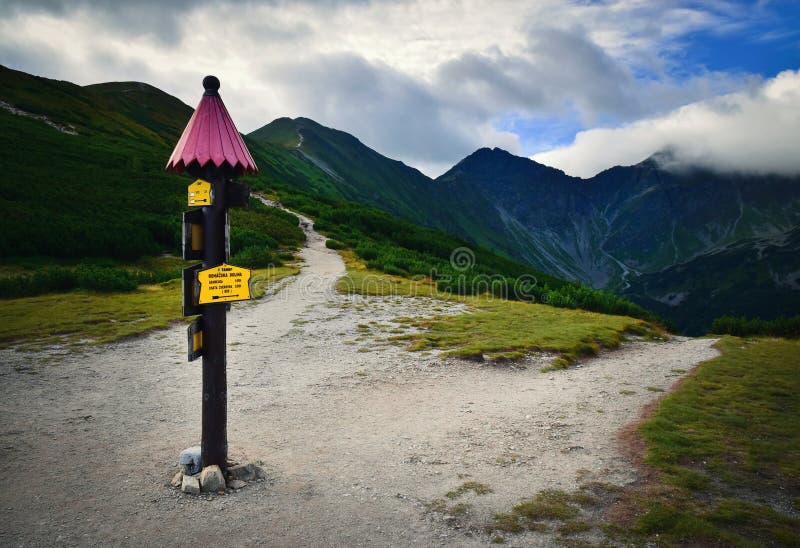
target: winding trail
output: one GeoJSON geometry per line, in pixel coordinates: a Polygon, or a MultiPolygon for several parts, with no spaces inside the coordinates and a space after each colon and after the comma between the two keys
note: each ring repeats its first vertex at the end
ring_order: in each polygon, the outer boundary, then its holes
{"type": "MultiPolygon", "coordinates": [[[[461,305],[424,298],[343,296],[334,292],[335,280],[345,272],[340,256],[328,249],[308,219],[302,218],[308,238],[302,272],[267,299],[234,305],[229,317],[229,438],[231,456],[262,463],[270,478],[227,495],[207,498],[186,496],[168,486],[179,451],[198,442],[200,430],[200,363],[185,363],[185,327],[179,326],[128,341],[68,352],[56,348],[34,353],[6,349],[0,352],[0,545],[345,545],[349,546],[486,545],[489,537],[468,531],[544,488],[572,489],[591,478],[621,484],[635,481],[635,473],[616,447],[615,433],[638,416],[643,405],[657,396],[646,387],[667,388],[696,363],[717,355],[710,340],[677,338],[667,343],[634,342],[565,371],[542,373],[537,369],[547,357],[532,357],[523,369],[440,359],[436,353],[410,353],[383,340],[406,327],[396,318],[461,312],[461,305]],[[463,518],[427,510],[427,505],[468,480],[489,485],[493,493],[459,499],[473,505],[463,518]]],[[[539,532],[508,540],[529,545],[546,544],[553,539],[539,532]]]]}

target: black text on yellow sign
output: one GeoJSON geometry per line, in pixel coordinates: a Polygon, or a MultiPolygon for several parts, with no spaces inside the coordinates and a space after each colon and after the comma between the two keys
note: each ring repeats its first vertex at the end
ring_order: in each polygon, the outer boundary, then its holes
{"type": "Polygon", "coordinates": [[[250,270],[227,264],[217,266],[197,272],[197,281],[200,287],[198,304],[206,304],[246,300],[251,299],[249,283],[251,275],[250,270]]]}
{"type": "Polygon", "coordinates": [[[198,179],[188,186],[188,206],[209,206],[213,204],[213,198],[212,185],[207,181],[200,179],[198,179]]]}

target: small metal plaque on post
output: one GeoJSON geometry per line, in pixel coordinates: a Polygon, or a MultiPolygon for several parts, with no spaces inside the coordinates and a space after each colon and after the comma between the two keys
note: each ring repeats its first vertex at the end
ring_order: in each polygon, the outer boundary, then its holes
{"type": "Polygon", "coordinates": [[[182,311],[184,316],[189,316],[201,314],[202,310],[197,303],[198,298],[197,291],[196,277],[198,272],[202,269],[202,263],[201,263],[184,268],[182,272],[182,311]]]}
{"type": "Polygon", "coordinates": [[[211,183],[202,179],[198,179],[188,186],[188,206],[209,206],[213,204],[213,193],[211,183]]]}
{"type": "Polygon", "coordinates": [[[198,304],[206,304],[246,300],[251,299],[249,283],[251,275],[250,270],[223,263],[218,266],[198,271],[196,277],[200,287],[199,292],[198,304]]]}
{"type": "Polygon", "coordinates": [[[199,209],[183,212],[183,228],[182,247],[184,260],[202,260],[204,248],[203,237],[203,211],[199,209]]]}
{"type": "Polygon", "coordinates": [[[193,361],[202,356],[203,342],[203,324],[202,317],[200,317],[191,322],[187,329],[188,349],[188,361],[193,361]]]}

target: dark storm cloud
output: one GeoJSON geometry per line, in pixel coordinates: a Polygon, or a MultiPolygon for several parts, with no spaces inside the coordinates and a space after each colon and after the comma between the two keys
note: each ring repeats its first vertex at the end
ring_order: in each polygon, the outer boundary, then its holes
{"type": "Polygon", "coordinates": [[[231,15],[246,14],[249,8],[261,6],[274,7],[289,7],[303,4],[332,9],[349,4],[368,4],[369,0],[257,0],[247,1],[225,0],[12,0],[0,4],[0,17],[14,16],[41,13],[62,17],[83,10],[98,23],[124,35],[132,37],[148,36],[167,46],[177,44],[186,32],[207,32],[209,29],[192,29],[185,24],[193,10],[209,9],[220,14],[221,33],[231,30],[230,23],[235,23],[237,32],[240,25],[258,26],[258,32],[273,38],[294,38],[308,32],[308,28],[299,27],[286,29],[266,21],[249,21],[245,18],[231,21],[231,15]]]}
{"type": "Polygon", "coordinates": [[[342,54],[316,57],[305,62],[289,64],[270,69],[270,76],[291,89],[296,109],[321,122],[352,133],[377,150],[390,151],[396,156],[415,158],[425,162],[466,155],[476,144],[458,129],[460,120],[448,119],[448,108],[422,84],[387,66],[369,62],[357,55],[342,54]]]}
{"type": "Polygon", "coordinates": [[[494,110],[499,106],[504,109],[533,113],[546,110],[551,112],[562,110],[566,107],[573,108],[588,116],[595,112],[603,112],[625,120],[638,115],[642,112],[637,100],[629,92],[636,87],[634,79],[626,70],[587,38],[583,30],[541,29],[531,32],[529,45],[524,55],[508,56],[496,51],[483,54],[467,53],[442,65],[438,72],[439,86],[452,90],[453,99],[464,108],[494,110]]]}
{"type": "Polygon", "coordinates": [[[181,25],[182,18],[199,6],[212,3],[187,0],[171,0],[167,2],[155,0],[144,0],[133,2],[106,0],[12,0],[0,6],[0,17],[19,16],[34,14],[46,14],[58,17],[65,17],[79,11],[85,11],[96,23],[128,37],[149,36],[164,44],[174,44],[179,41],[185,29],[181,25]]]}
{"type": "Polygon", "coordinates": [[[18,44],[14,42],[0,42],[0,64],[39,76],[68,79],[68,75],[62,73],[62,63],[59,53],[56,49],[41,43],[33,45],[27,44],[18,44]]]}

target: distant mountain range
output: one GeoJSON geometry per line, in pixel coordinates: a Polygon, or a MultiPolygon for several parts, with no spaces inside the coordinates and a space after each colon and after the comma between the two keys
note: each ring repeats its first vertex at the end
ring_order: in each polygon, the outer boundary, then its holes
{"type": "MultiPolygon", "coordinates": [[[[374,151],[350,134],[323,126],[307,118],[280,118],[244,137],[261,170],[260,180],[291,186],[326,197],[341,198],[384,209],[414,223],[439,228],[551,274],[617,292],[673,320],[687,333],[704,333],[714,317],[729,313],[769,318],[800,314],[800,177],[723,175],[697,169],[674,172],[662,168],[665,162],[657,155],[635,166],[611,168],[590,179],[580,179],[499,149],[478,149],[436,180],[374,151]]],[[[0,114],[6,126],[24,139],[27,134],[68,152],[76,141],[45,132],[11,114],[9,109],[21,110],[83,135],[104,136],[75,149],[72,157],[105,155],[95,172],[108,175],[123,147],[138,151],[139,161],[126,152],[123,160],[139,171],[140,202],[167,176],[159,172],[164,161],[190,114],[191,107],[151,86],[134,82],[82,86],[40,78],[0,67],[0,114]]],[[[74,201],[76,192],[98,192],[98,204],[107,202],[114,185],[86,187],[85,176],[60,176],[69,183],[53,189],[38,182],[20,189],[11,185],[0,199],[11,236],[24,247],[26,238],[52,239],[52,249],[58,249],[60,238],[74,239],[79,246],[81,234],[70,234],[71,224],[59,221],[58,203],[74,201]],[[48,210],[63,231],[59,234],[28,233],[26,220],[46,209],[41,202],[54,202],[48,210]],[[14,196],[28,193],[30,206],[21,211],[14,196]]],[[[130,230],[150,230],[156,242],[172,239],[170,222],[138,212],[132,196],[120,196],[119,212],[98,205],[96,221],[111,231],[122,210],[142,218],[130,230]]],[[[40,165],[17,165],[12,150],[16,137],[6,135],[4,159],[6,173],[20,177],[31,170],[42,173],[39,181],[55,176],[46,172],[47,153],[32,150],[29,156],[40,165]]],[[[179,197],[170,195],[169,205],[152,204],[152,210],[173,208],[179,197]]]]}
{"type": "Polygon", "coordinates": [[[554,275],[620,293],[674,321],[689,333],[704,333],[715,316],[729,314],[771,317],[800,314],[800,241],[797,236],[800,225],[800,177],[725,175],[690,167],[678,172],[661,168],[670,161],[659,154],[637,165],[611,168],[590,179],[580,179],[497,148],[477,150],[434,181],[415,169],[376,153],[349,134],[322,126],[311,120],[281,118],[248,135],[262,147],[278,148],[317,167],[325,176],[296,183],[329,196],[339,196],[383,208],[412,221],[444,229],[554,275]]]}

